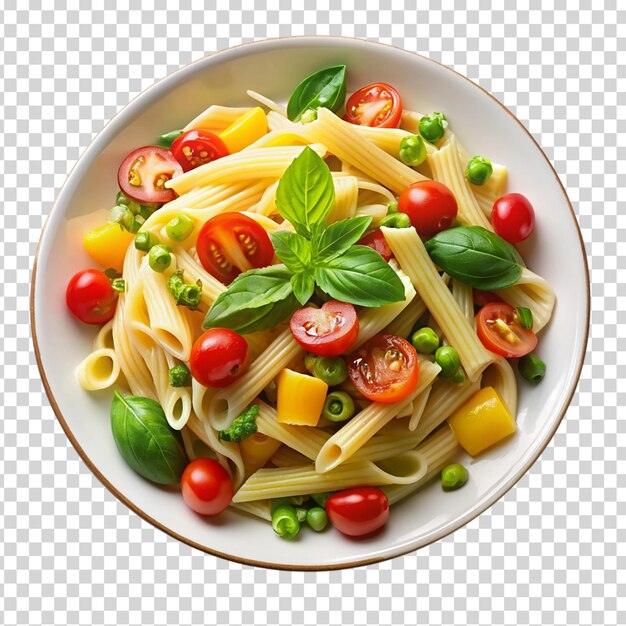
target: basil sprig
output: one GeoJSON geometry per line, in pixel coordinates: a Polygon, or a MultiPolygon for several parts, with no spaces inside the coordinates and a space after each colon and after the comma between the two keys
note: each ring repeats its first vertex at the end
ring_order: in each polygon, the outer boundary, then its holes
{"type": "Polygon", "coordinates": [[[346,92],[346,65],[339,65],[320,70],[304,79],[295,89],[288,102],[287,111],[288,118],[292,121],[298,121],[307,110],[315,111],[320,107],[324,107],[336,112],[343,105],[346,92]]]}
{"type": "Polygon", "coordinates": [[[272,328],[287,318],[310,299],[317,286],[329,297],[361,306],[374,307],[402,300],[405,294],[403,285],[396,273],[380,255],[369,247],[354,245],[366,231],[372,219],[368,216],[354,217],[326,226],[325,221],[335,201],[332,176],[326,164],[314,151],[307,146],[284,173],[277,190],[276,202],[279,213],[294,226],[296,232],[281,230],[269,234],[276,254],[284,264],[250,270],[239,275],[217,299],[204,320],[204,328],[225,327],[245,334],[272,328]]]}
{"type": "Polygon", "coordinates": [[[523,261],[513,246],[497,235],[480,226],[469,226],[447,229],[437,234],[424,244],[433,262],[452,277],[474,288],[490,291],[507,288],[517,283],[523,270],[523,261]]]}

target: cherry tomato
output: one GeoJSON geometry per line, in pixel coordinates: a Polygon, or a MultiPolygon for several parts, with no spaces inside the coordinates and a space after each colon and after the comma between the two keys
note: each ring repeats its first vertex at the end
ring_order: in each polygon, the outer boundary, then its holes
{"type": "Polygon", "coordinates": [[[347,358],[349,376],[356,387],[365,397],[376,402],[387,403],[397,402],[405,398],[416,388],[418,379],[418,366],[417,353],[414,347],[404,339],[395,335],[379,334],[370,339],[347,358]]]}
{"type": "Polygon", "coordinates": [[[227,147],[218,135],[208,130],[200,129],[195,129],[186,132],[179,136],[171,145],[170,150],[172,154],[180,164],[185,172],[220,158],[229,154],[227,147]]]}
{"type": "Polygon", "coordinates": [[[194,511],[202,515],[216,515],[222,512],[231,503],[234,492],[231,479],[227,471],[215,460],[208,458],[197,458],[189,463],[183,473],[181,480],[181,493],[186,504],[194,511]]]}
{"type": "Polygon", "coordinates": [[[493,302],[502,302],[502,299],[494,293],[489,291],[485,291],[477,289],[473,289],[473,301],[475,306],[482,307],[486,305],[493,302]]]}
{"type": "Polygon", "coordinates": [[[533,351],[537,344],[537,338],[534,332],[523,327],[516,318],[515,309],[510,305],[504,302],[495,302],[484,305],[476,316],[477,333],[483,344],[489,350],[507,358],[519,358],[533,351]]]}
{"type": "Polygon", "coordinates": [[[521,194],[517,193],[510,193],[501,197],[494,203],[491,217],[495,232],[501,237],[510,243],[517,243],[527,238],[533,232],[535,223],[535,216],[533,207],[527,198],[521,194]]]}
{"type": "Polygon", "coordinates": [[[365,235],[357,242],[357,245],[363,245],[372,248],[382,256],[384,260],[388,262],[393,256],[393,254],[387,243],[385,238],[380,229],[377,229],[365,235]]]}
{"type": "Polygon", "coordinates": [[[100,325],[109,321],[114,315],[119,294],[112,288],[110,280],[102,271],[95,269],[86,269],[75,274],[68,283],[66,291],[66,303],[72,314],[84,323],[100,325]]]}
{"type": "Polygon", "coordinates": [[[323,304],[320,309],[309,307],[300,309],[293,314],[290,323],[291,331],[296,341],[308,351],[314,354],[324,356],[337,356],[347,352],[354,343],[358,335],[359,323],[355,308],[352,304],[332,300],[323,304]]]}
{"type": "Polygon", "coordinates": [[[245,372],[248,363],[249,349],[246,341],[240,334],[228,329],[214,328],[206,331],[196,340],[192,348],[189,365],[193,377],[205,387],[226,387],[236,380],[245,372]]]}
{"type": "Polygon", "coordinates": [[[380,489],[373,487],[356,487],[332,494],[326,501],[326,511],[333,526],[345,535],[354,536],[362,536],[373,532],[385,525],[389,516],[389,504],[387,496],[380,489]]]}
{"type": "Polygon", "coordinates": [[[130,152],[122,162],[118,170],[118,184],[124,194],[142,204],[165,203],[177,198],[174,190],[165,188],[164,184],[173,177],[182,174],[182,168],[169,151],[161,147],[155,146],[146,146],[130,152]]]}
{"type": "Polygon", "coordinates": [[[402,192],[398,201],[398,211],[408,215],[412,225],[421,237],[430,237],[450,227],[457,215],[458,209],[456,199],[448,187],[434,180],[426,180],[413,183],[402,192]]]}
{"type": "Polygon", "coordinates": [[[239,213],[224,213],[209,219],[203,226],[198,236],[196,247],[199,259],[204,268],[212,275],[225,284],[229,284],[241,273],[253,268],[260,268],[271,264],[274,256],[274,250],[266,231],[255,220],[239,213]]]}
{"type": "Polygon", "coordinates": [[[351,95],[346,104],[346,113],[343,119],[353,124],[374,127],[395,128],[399,125],[402,113],[402,100],[396,89],[385,83],[374,83],[360,89],[351,95]]]}

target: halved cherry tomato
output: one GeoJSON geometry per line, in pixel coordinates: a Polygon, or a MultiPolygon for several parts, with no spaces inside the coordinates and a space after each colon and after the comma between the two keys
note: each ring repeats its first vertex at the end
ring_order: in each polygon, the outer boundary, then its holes
{"type": "Polygon", "coordinates": [[[473,289],[473,301],[475,306],[482,307],[489,303],[498,302],[502,302],[502,300],[499,296],[494,293],[490,291],[486,291],[477,289],[473,289]]]}
{"type": "Polygon", "coordinates": [[[179,136],[171,145],[170,150],[172,154],[180,164],[185,172],[220,158],[229,154],[227,147],[219,136],[209,130],[201,129],[194,129],[186,132],[179,136]]]}
{"type": "Polygon", "coordinates": [[[300,309],[293,314],[290,323],[291,332],[297,342],[308,351],[314,354],[324,356],[338,356],[348,351],[354,343],[358,335],[359,323],[355,308],[352,304],[332,300],[323,304],[320,309],[309,307],[300,309]]]}
{"type": "Polygon", "coordinates": [[[241,273],[253,268],[259,268],[271,264],[274,256],[274,250],[266,231],[255,220],[239,213],[224,213],[209,219],[203,226],[198,236],[196,247],[199,259],[204,268],[212,275],[225,284],[229,284],[241,273]]]}
{"type": "Polygon", "coordinates": [[[362,536],[373,532],[385,525],[389,516],[389,504],[387,496],[380,489],[373,487],[356,487],[332,494],[326,501],[326,511],[333,526],[345,535],[354,536],[362,536]]]}
{"type": "Polygon", "coordinates": [[[385,238],[380,229],[376,229],[362,237],[357,243],[357,245],[362,245],[370,247],[381,255],[385,261],[389,261],[393,256],[393,254],[387,243],[385,238]]]}
{"type": "Polygon", "coordinates": [[[226,387],[239,378],[247,369],[249,350],[246,340],[240,335],[232,330],[220,328],[214,328],[206,331],[196,340],[192,348],[189,365],[193,377],[205,387],[226,387]]]}
{"type": "Polygon", "coordinates": [[[431,237],[441,231],[450,227],[457,215],[458,209],[456,200],[453,194],[447,186],[434,180],[426,180],[414,183],[407,187],[401,194],[398,201],[398,211],[407,214],[419,235],[423,237],[431,237]]]}
{"type": "Polygon", "coordinates": [[[104,324],[110,320],[114,315],[118,299],[118,294],[112,287],[109,279],[104,272],[96,269],[86,269],[75,274],[68,283],[66,291],[66,304],[74,316],[84,323],[99,325],[104,324]]]}
{"type": "Polygon", "coordinates": [[[483,344],[487,349],[506,358],[519,358],[533,351],[537,343],[537,337],[533,331],[524,328],[517,320],[515,310],[512,306],[504,302],[494,302],[486,305],[480,310],[476,316],[477,333],[483,344]]]}
{"type": "Polygon", "coordinates": [[[510,193],[501,197],[494,203],[491,217],[495,232],[501,237],[510,243],[517,243],[527,238],[533,232],[535,223],[535,216],[533,207],[529,200],[521,194],[517,193],[510,193]]]}
{"type": "Polygon", "coordinates": [[[163,187],[167,181],[176,176],[182,174],[182,168],[170,152],[160,146],[145,146],[130,152],[122,162],[118,170],[118,184],[124,194],[142,204],[165,203],[177,198],[174,190],[163,187]]]}
{"type": "Polygon", "coordinates": [[[414,347],[404,339],[395,335],[379,334],[370,339],[347,358],[349,376],[356,387],[365,397],[376,402],[389,403],[400,401],[405,398],[416,388],[418,379],[418,366],[417,353],[414,347]]]}
{"type": "Polygon", "coordinates": [[[202,515],[216,515],[226,509],[232,500],[234,492],[231,479],[227,471],[216,460],[201,457],[190,462],[184,470],[181,480],[181,493],[186,504],[194,511],[202,515]]]}
{"type": "Polygon", "coordinates": [[[402,100],[396,89],[385,83],[374,83],[360,89],[351,95],[346,104],[346,113],[343,119],[353,124],[374,127],[395,128],[399,125],[402,113],[402,100]]]}

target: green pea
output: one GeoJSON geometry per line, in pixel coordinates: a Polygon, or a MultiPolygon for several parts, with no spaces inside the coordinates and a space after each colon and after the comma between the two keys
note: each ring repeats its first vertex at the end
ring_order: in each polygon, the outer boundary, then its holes
{"type": "Polygon", "coordinates": [[[387,211],[387,215],[398,213],[398,202],[393,201],[395,202],[390,202],[388,205],[387,211]]]}
{"type": "Polygon", "coordinates": [[[333,391],[327,395],[322,413],[322,417],[334,422],[342,422],[351,418],[355,412],[355,405],[353,399],[347,393],[340,391],[333,391]]]}
{"type": "Polygon", "coordinates": [[[426,148],[423,139],[418,135],[404,137],[401,141],[399,153],[400,160],[405,164],[412,167],[417,166],[424,162],[427,156],[426,148]]]}
{"type": "Polygon", "coordinates": [[[148,252],[157,242],[156,238],[150,232],[146,231],[141,231],[135,236],[134,245],[136,249],[144,252],[148,252]]]}
{"type": "Polygon", "coordinates": [[[443,137],[447,123],[444,113],[434,112],[433,114],[422,117],[419,123],[419,131],[423,138],[430,143],[435,143],[443,137]]]}
{"type": "Polygon", "coordinates": [[[300,531],[300,525],[297,513],[294,507],[290,505],[280,505],[273,510],[272,517],[272,527],[276,534],[286,539],[294,539],[300,531]]]}
{"type": "Polygon", "coordinates": [[[469,477],[467,470],[462,464],[450,464],[443,469],[441,473],[441,480],[442,488],[446,491],[450,491],[458,489],[465,485],[469,477]]]}
{"type": "Polygon", "coordinates": [[[181,213],[168,222],[166,226],[166,234],[171,240],[178,241],[183,241],[193,232],[194,224],[192,220],[186,215],[181,213]]]}
{"type": "Polygon", "coordinates": [[[315,532],[319,532],[323,531],[326,527],[328,523],[328,517],[326,512],[324,508],[318,507],[313,507],[307,511],[306,520],[308,524],[315,532]]]}
{"type": "Polygon", "coordinates": [[[386,216],[381,220],[380,225],[392,228],[408,228],[412,225],[409,216],[404,213],[395,213],[386,216]]]}
{"type": "Polygon", "coordinates": [[[305,367],[311,374],[313,374],[314,368],[318,358],[318,356],[312,353],[306,353],[304,361],[305,367]]]}
{"type": "Polygon", "coordinates": [[[433,354],[439,346],[440,342],[439,338],[433,329],[429,327],[424,327],[417,330],[412,336],[411,341],[418,353],[425,354],[433,354]]]}
{"type": "Polygon", "coordinates": [[[318,493],[311,494],[311,498],[313,499],[318,506],[325,509],[326,503],[328,499],[334,492],[322,492],[318,493]]]}
{"type": "Polygon", "coordinates": [[[345,360],[341,357],[318,357],[313,366],[312,374],[330,386],[335,386],[344,382],[348,377],[348,372],[345,360]]]}
{"type": "Polygon", "coordinates": [[[452,378],[460,367],[460,361],[458,353],[456,349],[450,346],[440,346],[435,353],[435,361],[441,368],[440,376],[444,378],[452,378]]]}
{"type": "Polygon", "coordinates": [[[165,271],[170,265],[172,260],[170,247],[158,244],[151,248],[148,255],[149,265],[154,271],[161,273],[165,271]]]}
{"type": "Polygon", "coordinates": [[[518,370],[523,378],[530,382],[537,383],[539,382],[544,378],[546,370],[546,364],[538,356],[533,353],[529,353],[518,360],[518,370]]]}
{"type": "Polygon", "coordinates": [[[491,162],[488,158],[476,155],[469,160],[466,167],[465,174],[466,177],[469,182],[475,185],[484,185],[489,179],[493,172],[493,168],[491,162]]]}
{"type": "Polygon", "coordinates": [[[172,367],[169,371],[169,385],[173,387],[185,387],[191,385],[191,376],[189,368],[184,364],[179,364],[172,367]]]}

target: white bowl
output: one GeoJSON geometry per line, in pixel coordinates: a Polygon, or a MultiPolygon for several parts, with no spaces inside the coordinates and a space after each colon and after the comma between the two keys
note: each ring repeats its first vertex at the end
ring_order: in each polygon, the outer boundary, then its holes
{"type": "Polygon", "coordinates": [[[589,307],[588,271],[581,236],[570,203],[550,163],[528,132],[504,106],[468,79],[431,60],[403,50],[366,41],[338,38],[305,37],[262,41],[219,52],[179,70],[138,96],[104,128],[80,159],[66,181],[43,232],[33,279],[31,310],[35,347],[42,378],[55,413],[79,454],[104,485],[142,517],[178,539],[207,552],[244,563],[291,569],[329,569],[375,562],[414,550],[446,536],[484,511],[516,483],[538,457],[555,432],[571,400],[581,370],[588,331],[589,307]],[[484,154],[510,168],[510,190],[523,192],[536,208],[536,234],[520,248],[530,268],[547,278],[558,295],[553,321],[541,337],[540,353],[549,366],[544,381],[534,388],[520,380],[518,431],[512,439],[470,463],[471,481],[460,491],[445,494],[436,483],[393,508],[386,529],[370,538],[354,541],[332,531],[320,534],[304,531],[294,543],[279,539],[265,522],[229,510],[217,519],[204,519],[189,511],[177,491],[158,488],[133,473],[116,450],[109,424],[110,393],[84,393],[74,378],[75,367],[88,352],[95,331],[69,317],[63,296],[68,279],[79,269],[93,265],[80,245],[83,232],[101,221],[117,190],[117,164],[132,148],[152,143],[160,133],[181,127],[209,104],[248,105],[247,88],[285,102],[298,81],[317,69],[344,62],[348,68],[348,91],[375,81],[386,81],[399,89],[406,107],[424,111],[443,110],[457,134],[471,152],[484,154]]]}

